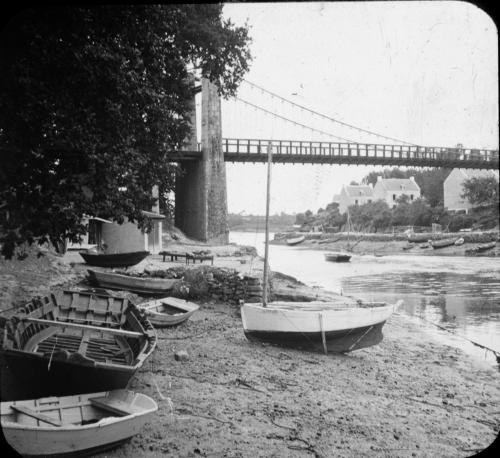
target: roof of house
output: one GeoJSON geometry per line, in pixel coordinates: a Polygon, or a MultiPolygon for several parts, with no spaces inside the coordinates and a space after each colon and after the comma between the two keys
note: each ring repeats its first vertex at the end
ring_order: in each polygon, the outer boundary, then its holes
{"type": "Polygon", "coordinates": [[[387,178],[383,178],[378,181],[382,184],[387,191],[420,191],[420,188],[416,182],[410,179],[387,178]]]}
{"type": "Polygon", "coordinates": [[[365,197],[369,197],[373,196],[373,189],[371,186],[363,185],[347,185],[349,186],[344,186],[344,187],[346,194],[350,197],[359,197],[363,196],[365,197]]]}

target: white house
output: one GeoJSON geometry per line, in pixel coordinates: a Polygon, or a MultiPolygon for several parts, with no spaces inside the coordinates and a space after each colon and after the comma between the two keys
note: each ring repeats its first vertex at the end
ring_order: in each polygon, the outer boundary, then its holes
{"type": "Polygon", "coordinates": [[[373,189],[373,196],[374,200],[383,200],[391,207],[395,207],[399,198],[404,195],[408,196],[410,202],[421,197],[421,193],[420,188],[412,176],[408,179],[384,178],[378,175],[377,181],[373,189]]]}
{"type": "Polygon", "coordinates": [[[498,180],[498,175],[490,170],[477,170],[453,169],[443,183],[444,199],[444,206],[450,211],[463,211],[467,214],[472,207],[472,204],[466,199],[461,197],[464,191],[463,184],[466,180],[472,178],[472,177],[481,178],[492,176],[498,180]]]}
{"type": "MultiPolygon", "coordinates": [[[[122,225],[102,218],[85,216],[82,221],[89,224],[88,233],[84,236],[81,244],[68,244],[68,249],[84,249],[96,246],[100,246],[104,248],[104,252],[108,254],[138,251],[150,251],[150,253],[155,254],[162,250],[162,222],[165,217],[159,213],[159,206],[158,199],[151,212],[143,210],[142,214],[151,220],[153,227],[152,232],[146,233],[139,229],[136,223],[132,223],[126,220],[122,225]]],[[[156,186],[153,190],[153,196],[158,198],[158,191],[156,186]]]]}
{"type": "Polygon", "coordinates": [[[342,189],[338,198],[339,208],[339,213],[345,213],[348,207],[354,205],[362,205],[366,203],[372,202],[374,199],[373,193],[374,191],[372,185],[344,185],[342,189]]]}

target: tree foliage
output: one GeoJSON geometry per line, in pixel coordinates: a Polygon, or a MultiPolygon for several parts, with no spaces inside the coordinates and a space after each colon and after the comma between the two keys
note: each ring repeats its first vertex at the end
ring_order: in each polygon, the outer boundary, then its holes
{"type": "Polygon", "coordinates": [[[481,206],[488,205],[493,205],[498,206],[499,200],[499,183],[494,176],[489,176],[485,177],[472,177],[464,181],[462,186],[463,188],[463,193],[461,197],[466,199],[473,205],[481,206]]]}
{"type": "Polygon", "coordinates": [[[179,4],[82,7],[60,7],[26,10],[11,21],[3,32],[1,41],[0,104],[0,211],[2,215],[2,253],[9,258],[16,245],[38,239],[41,244],[48,238],[56,244],[66,238],[76,241],[85,231],[80,218],[85,214],[105,217],[121,223],[127,218],[147,230],[148,223],[139,212],[143,209],[149,210],[153,203],[151,188],[158,184],[163,195],[173,190],[175,169],[172,163],[171,152],[180,148],[190,131],[189,114],[193,91],[189,68],[198,69],[198,74],[218,84],[221,95],[228,96],[234,93],[247,69],[250,59],[248,30],[222,19],[222,4],[179,4]]]}

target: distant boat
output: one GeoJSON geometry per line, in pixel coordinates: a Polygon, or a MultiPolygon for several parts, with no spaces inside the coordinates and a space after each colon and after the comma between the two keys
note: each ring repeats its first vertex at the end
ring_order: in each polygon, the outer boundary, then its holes
{"type": "Polygon", "coordinates": [[[144,425],[158,409],[156,402],[146,395],[126,390],[113,390],[115,391],[91,393],[76,395],[4,402],[0,403],[0,416],[2,431],[8,444],[22,456],[47,456],[92,455],[117,446],[125,442],[138,433],[144,425]]]}
{"type": "Polygon", "coordinates": [[[435,249],[443,248],[449,246],[454,245],[458,238],[448,238],[450,239],[434,240],[429,240],[428,242],[431,247],[435,249]]]}
{"type": "Polygon", "coordinates": [[[130,379],[152,353],[157,343],[155,330],[147,319],[132,302],[124,298],[82,291],[62,290],[44,297],[33,299],[5,322],[3,343],[0,353],[5,360],[14,379],[29,380],[29,397],[76,394],[88,392],[125,388],[130,379]]]}
{"type": "Polygon", "coordinates": [[[156,327],[175,326],[189,319],[200,307],[196,304],[185,300],[172,297],[166,297],[161,299],[151,301],[139,304],[138,308],[144,312],[151,323],[156,327]]]}
{"type": "Polygon", "coordinates": [[[305,240],[305,236],[299,236],[297,237],[286,239],[286,243],[289,245],[296,245],[303,242],[305,240]]]}
{"type": "Polygon", "coordinates": [[[457,239],[454,243],[455,246],[459,246],[464,244],[465,242],[464,238],[462,237],[461,237],[457,239]]]}
{"type": "Polygon", "coordinates": [[[429,242],[425,242],[427,243],[422,243],[418,245],[420,249],[425,249],[430,248],[430,246],[429,242]]]}
{"type": "Polygon", "coordinates": [[[407,238],[408,242],[413,243],[420,243],[427,242],[429,237],[429,235],[424,234],[420,234],[410,233],[412,234],[408,234],[407,238]]]}
{"type": "Polygon", "coordinates": [[[326,261],[335,262],[349,262],[352,256],[350,254],[338,252],[329,252],[324,254],[325,258],[326,261]]]}
{"type": "Polygon", "coordinates": [[[465,251],[466,254],[472,254],[489,250],[495,247],[496,245],[496,241],[493,241],[488,243],[482,244],[480,244],[465,251]]]}
{"type": "Polygon", "coordinates": [[[102,253],[80,252],[79,253],[88,265],[104,267],[127,267],[135,265],[139,263],[149,255],[149,251],[139,251],[135,252],[130,252],[107,254],[102,253]]]}
{"type": "Polygon", "coordinates": [[[401,300],[395,304],[377,303],[362,304],[351,299],[339,296],[326,302],[268,302],[267,297],[269,269],[269,226],[270,182],[272,158],[272,146],[269,142],[268,147],[265,234],[265,247],[262,303],[247,303],[242,305],[240,310],[244,334],[248,340],[275,344],[281,346],[313,351],[347,352],[377,344],[383,339],[382,328],[385,322],[402,302],[401,300]]]}
{"type": "Polygon", "coordinates": [[[174,285],[181,281],[178,279],[173,279],[159,278],[147,276],[142,277],[138,276],[120,274],[115,272],[102,272],[89,269],[87,279],[90,284],[103,288],[107,288],[130,291],[145,294],[164,294],[168,293],[173,289],[174,285]]]}

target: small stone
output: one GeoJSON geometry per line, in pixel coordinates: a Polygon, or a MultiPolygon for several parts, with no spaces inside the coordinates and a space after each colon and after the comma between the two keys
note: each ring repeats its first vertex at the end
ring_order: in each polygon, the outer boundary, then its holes
{"type": "Polygon", "coordinates": [[[177,352],[175,352],[174,355],[175,360],[180,361],[185,361],[189,360],[189,356],[187,352],[183,350],[177,352]]]}

